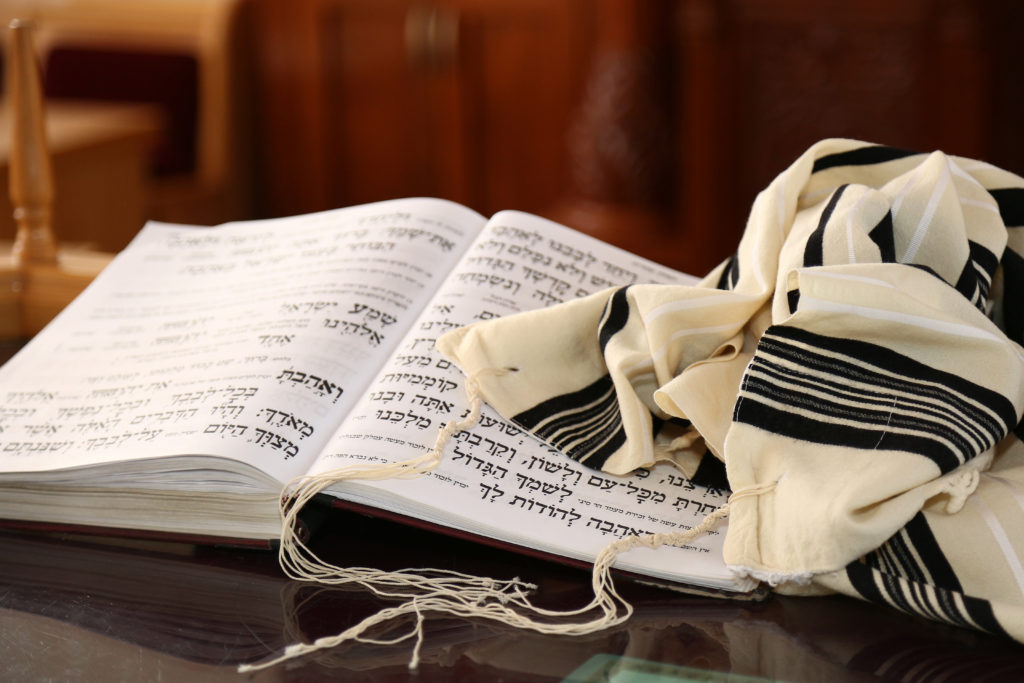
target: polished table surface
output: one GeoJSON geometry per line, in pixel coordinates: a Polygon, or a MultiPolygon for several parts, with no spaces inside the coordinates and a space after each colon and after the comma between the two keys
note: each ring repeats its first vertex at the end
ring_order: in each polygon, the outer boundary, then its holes
{"type": "MultiPolygon", "coordinates": [[[[628,623],[584,637],[546,636],[479,621],[437,616],[427,619],[419,669],[410,673],[411,641],[393,645],[352,644],[246,675],[237,674],[236,665],[268,658],[294,642],[336,633],[389,604],[359,590],[316,587],[288,580],[280,572],[273,552],[155,542],[127,542],[66,535],[0,532],[0,659],[4,680],[111,681],[201,680],[488,681],[667,681],[768,679],[790,681],[1024,681],[1024,646],[912,617],[842,597],[796,598],[773,596],[759,603],[698,597],[622,580],[617,585],[638,611],[628,623]]],[[[507,578],[515,576],[540,584],[535,600],[544,607],[567,608],[584,605],[590,598],[590,572],[490,548],[346,511],[334,511],[312,544],[326,560],[389,569],[412,566],[432,566],[507,578]]],[[[412,623],[405,620],[384,638],[405,632],[412,623]]]]}
{"type": "MultiPolygon", "coordinates": [[[[418,671],[410,672],[411,641],[389,646],[354,643],[243,676],[235,671],[239,664],[272,658],[292,643],[335,634],[390,604],[357,589],[332,589],[291,581],[282,574],[274,552],[69,535],[0,531],[0,681],[416,681],[618,681],[623,683],[772,680],[841,683],[845,681],[1024,681],[1024,645],[910,616],[840,596],[805,598],[774,596],[756,602],[699,597],[620,579],[616,586],[637,610],[631,621],[605,631],[582,637],[547,636],[484,622],[440,616],[428,618],[418,671]]],[[[337,565],[381,568],[434,567],[500,578],[517,577],[539,585],[534,602],[556,610],[584,606],[592,597],[589,572],[342,510],[332,510],[310,544],[318,554],[337,565]]],[[[0,341],[0,363],[8,359],[21,343],[0,341]]],[[[405,633],[412,623],[406,620],[383,638],[405,633]]]]}

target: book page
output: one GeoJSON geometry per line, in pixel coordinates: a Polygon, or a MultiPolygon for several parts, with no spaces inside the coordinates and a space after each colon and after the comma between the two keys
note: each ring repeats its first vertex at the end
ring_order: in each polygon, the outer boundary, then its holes
{"type": "Polygon", "coordinates": [[[247,462],[283,483],[304,471],[461,254],[486,220],[462,206],[439,200],[400,200],[297,217],[232,224],[211,228],[150,224],[80,297],[0,371],[0,472],[26,472],[177,454],[221,456],[247,462]]]}
{"type": "MultiPolygon", "coordinates": [[[[338,483],[328,490],[337,497],[533,548],[588,561],[617,536],[685,530],[725,502],[725,492],[696,487],[672,467],[660,467],[621,478],[584,467],[502,419],[485,404],[479,426],[455,435],[439,468],[414,479],[338,483]]],[[[694,284],[697,279],[674,272],[540,218],[514,212],[496,214],[416,324],[389,363],[314,466],[313,473],[352,463],[382,463],[411,457],[431,448],[443,423],[467,414],[462,374],[435,350],[434,342],[443,332],[472,322],[558,303],[611,287],[635,283],[694,284]]],[[[619,560],[616,566],[676,580],[682,566],[690,582],[719,587],[735,586],[721,559],[722,533],[715,531],[684,549],[634,550],[619,560]]]]}

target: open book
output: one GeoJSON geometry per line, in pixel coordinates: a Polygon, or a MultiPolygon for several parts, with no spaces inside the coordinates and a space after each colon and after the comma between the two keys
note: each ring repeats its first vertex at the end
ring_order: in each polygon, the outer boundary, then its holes
{"type": "MultiPolygon", "coordinates": [[[[461,373],[433,348],[441,332],[478,320],[544,306],[613,286],[637,282],[692,283],[690,278],[538,217],[502,211],[489,220],[450,201],[411,198],[290,218],[237,223],[211,228],[149,224],[79,298],[0,370],[0,518],[31,525],[54,524],[266,542],[280,536],[278,501],[283,485],[296,477],[352,463],[385,463],[429,451],[442,424],[466,413],[461,373]]],[[[723,492],[697,487],[671,468],[655,468],[624,479],[587,469],[531,437],[485,408],[477,428],[456,434],[437,470],[414,479],[346,482],[327,489],[329,499],[539,552],[585,562],[622,535],[689,528],[726,501],[723,492]]],[[[745,590],[721,561],[722,528],[684,548],[636,549],[618,558],[616,567],[652,577],[718,589],[745,590]]]]}

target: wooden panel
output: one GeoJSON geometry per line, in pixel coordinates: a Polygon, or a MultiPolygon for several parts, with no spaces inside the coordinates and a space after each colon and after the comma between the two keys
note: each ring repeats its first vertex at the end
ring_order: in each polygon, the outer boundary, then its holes
{"type": "Polygon", "coordinates": [[[511,207],[535,211],[555,201],[564,173],[564,130],[575,95],[569,86],[583,67],[585,22],[578,21],[585,2],[442,0],[429,4],[389,0],[297,0],[285,3],[262,2],[264,96],[267,107],[264,135],[267,141],[268,211],[273,214],[294,213],[410,195],[435,195],[463,202],[484,213],[511,207]]]}
{"type": "Polygon", "coordinates": [[[316,27],[322,3],[302,0],[258,0],[255,5],[256,21],[256,44],[261,47],[256,52],[258,81],[257,88],[259,105],[258,120],[261,159],[260,182],[264,189],[258,210],[260,214],[275,216],[296,214],[325,208],[327,203],[323,148],[325,127],[322,85],[322,60],[319,43],[313,39],[319,34],[316,27]]]}
{"type": "Polygon", "coordinates": [[[447,179],[432,173],[432,158],[436,153],[430,127],[433,97],[426,74],[418,70],[408,57],[405,42],[406,7],[403,2],[351,1],[325,5],[319,22],[325,114],[324,147],[328,203],[336,205],[361,203],[393,197],[403,192],[409,195],[435,195],[447,179]]]}
{"type": "Polygon", "coordinates": [[[466,200],[485,213],[510,208],[540,212],[553,204],[566,189],[566,132],[586,68],[590,24],[585,2],[551,2],[544,0],[445,0],[444,5],[460,13],[459,80],[456,102],[450,104],[446,114],[456,118],[467,136],[462,151],[468,156],[466,200]]]}
{"type": "Polygon", "coordinates": [[[590,5],[594,16],[594,44],[589,57],[582,92],[574,107],[573,117],[567,131],[570,186],[553,217],[620,247],[685,271],[692,260],[686,247],[687,233],[672,220],[675,161],[672,142],[677,128],[673,113],[671,42],[672,3],[661,0],[598,0],[590,5]]]}
{"type": "Polygon", "coordinates": [[[1024,159],[1024,134],[1020,125],[1022,60],[1015,35],[1024,7],[1009,0],[837,0],[824,4],[806,0],[423,0],[257,0],[260,11],[267,214],[282,215],[414,194],[445,196],[487,213],[510,207],[547,215],[690,272],[705,272],[734,251],[756,193],[817,139],[844,136],[921,150],[937,149],[986,159],[1020,172],[1024,159]]]}
{"type": "Polygon", "coordinates": [[[682,4],[679,19],[681,105],[685,114],[679,156],[683,170],[681,217],[686,224],[704,226],[700,241],[709,263],[732,252],[755,195],[812,143],[827,137],[848,137],[922,151],[938,150],[987,159],[998,145],[991,135],[994,62],[992,45],[983,30],[985,17],[994,10],[994,3],[913,0],[897,3],[880,0],[823,4],[806,0],[692,0],[682,4]]]}

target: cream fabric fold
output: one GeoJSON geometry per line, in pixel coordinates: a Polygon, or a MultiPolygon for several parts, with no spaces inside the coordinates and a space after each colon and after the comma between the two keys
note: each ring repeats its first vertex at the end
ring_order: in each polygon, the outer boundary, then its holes
{"type": "Polygon", "coordinates": [[[723,462],[731,491],[758,491],[732,501],[724,558],[733,569],[792,593],[839,591],[929,617],[1024,639],[1024,459],[1017,433],[1024,402],[1024,180],[988,164],[938,153],[921,154],[850,140],[825,140],[809,149],[757,196],[736,254],[696,286],[634,285],[538,311],[480,323],[442,336],[437,345],[469,375],[489,367],[515,370],[480,380],[481,395],[498,411],[557,448],[590,466],[618,475],[669,460],[695,481],[720,477],[723,462]]]}

